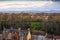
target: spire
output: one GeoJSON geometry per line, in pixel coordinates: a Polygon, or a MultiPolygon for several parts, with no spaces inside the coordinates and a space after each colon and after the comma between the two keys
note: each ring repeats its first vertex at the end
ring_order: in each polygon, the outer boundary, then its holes
{"type": "Polygon", "coordinates": [[[31,40],[31,37],[30,28],[28,28],[27,40],[31,40]]]}

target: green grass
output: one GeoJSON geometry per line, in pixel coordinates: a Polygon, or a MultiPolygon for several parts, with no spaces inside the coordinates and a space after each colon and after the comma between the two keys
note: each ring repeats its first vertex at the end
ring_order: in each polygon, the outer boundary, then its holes
{"type": "Polygon", "coordinates": [[[31,29],[34,30],[41,30],[42,26],[44,23],[45,22],[31,22],[31,29]]]}

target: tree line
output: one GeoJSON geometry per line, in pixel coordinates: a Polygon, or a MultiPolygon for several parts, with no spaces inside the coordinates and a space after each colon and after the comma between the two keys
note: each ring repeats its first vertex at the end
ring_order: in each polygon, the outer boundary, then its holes
{"type": "Polygon", "coordinates": [[[15,13],[10,14],[4,13],[6,14],[0,14],[0,30],[3,30],[4,27],[8,29],[12,27],[15,28],[21,27],[21,28],[25,30],[25,29],[30,28],[32,30],[43,31],[48,33],[49,34],[60,35],[60,31],[59,33],[60,27],[60,15],[59,14],[57,15],[53,14],[55,15],[48,15],[42,14],[38,15],[40,14],[34,15],[36,14],[33,15],[32,13],[32,15],[28,13],[24,13],[14,14],[15,13]]]}

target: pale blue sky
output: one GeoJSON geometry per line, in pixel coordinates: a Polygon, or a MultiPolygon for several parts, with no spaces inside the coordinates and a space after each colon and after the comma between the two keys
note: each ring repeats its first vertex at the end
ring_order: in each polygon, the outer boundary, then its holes
{"type": "Polygon", "coordinates": [[[47,1],[28,1],[30,2],[24,1],[6,1],[4,2],[0,2],[0,12],[4,12],[15,11],[19,11],[22,12],[20,11],[31,12],[60,12],[60,2],[47,1]]]}
{"type": "MultiPolygon", "coordinates": [[[[0,0],[1,1],[50,1],[48,0],[0,0]]],[[[60,1],[60,0],[51,0],[54,1],[60,1]]]]}

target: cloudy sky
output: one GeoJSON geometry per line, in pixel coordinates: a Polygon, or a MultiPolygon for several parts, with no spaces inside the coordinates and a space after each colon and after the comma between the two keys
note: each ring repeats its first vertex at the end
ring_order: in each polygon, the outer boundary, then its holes
{"type": "Polygon", "coordinates": [[[21,0],[17,1],[2,1],[0,0],[0,12],[4,12],[13,11],[24,11],[28,12],[26,11],[30,12],[28,11],[35,12],[60,12],[60,2],[55,0],[56,1],[50,1],[52,0],[46,1],[40,1],[42,0],[38,1],[30,1],[32,0],[28,1],[19,1],[21,0]]]}
{"type": "MultiPolygon", "coordinates": [[[[50,1],[48,0],[0,0],[1,1],[50,1]]],[[[51,0],[54,1],[60,1],[60,0],[51,0]]]]}

